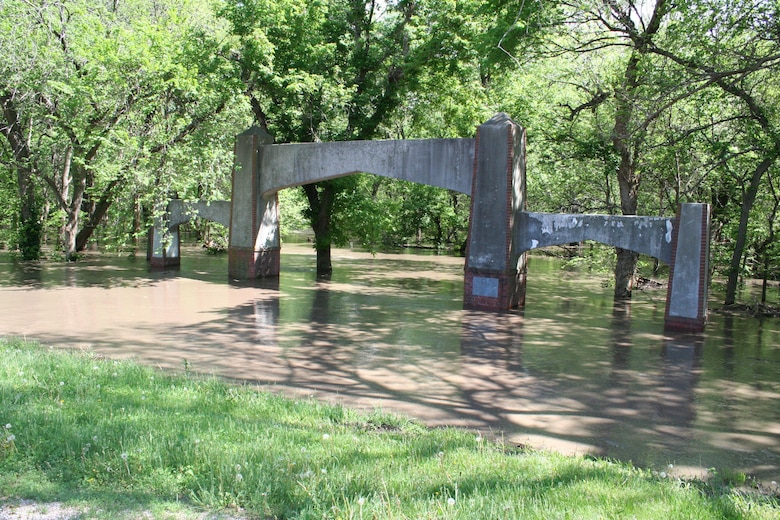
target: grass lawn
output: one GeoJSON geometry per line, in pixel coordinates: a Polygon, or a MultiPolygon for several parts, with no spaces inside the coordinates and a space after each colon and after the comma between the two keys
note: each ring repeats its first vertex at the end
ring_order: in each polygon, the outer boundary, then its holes
{"type": "Polygon", "coordinates": [[[484,439],[475,433],[456,429],[429,429],[416,422],[380,412],[363,413],[306,399],[289,399],[246,385],[238,385],[187,373],[175,375],[132,363],[98,358],[88,353],[63,351],[12,339],[0,340],[0,504],[18,504],[22,498],[81,512],[80,518],[210,518],[215,517],[265,518],[404,519],[451,518],[475,519],[628,518],[670,519],[679,518],[779,518],[780,504],[776,498],[741,492],[725,484],[681,481],[619,463],[519,449],[484,439]]]}

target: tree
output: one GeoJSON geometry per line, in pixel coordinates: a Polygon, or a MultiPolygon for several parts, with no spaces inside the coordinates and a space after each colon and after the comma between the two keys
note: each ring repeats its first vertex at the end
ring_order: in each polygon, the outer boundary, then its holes
{"type": "MultiPolygon", "coordinates": [[[[192,134],[197,128],[223,110],[229,98],[235,94],[213,78],[215,71],[207,69],[210,62],[192,59],[201,51],[193,41],[207,29],[199,26],[201,16],[210,13],[207,3],[196,0],[166,4],[144,0],[104,3],[85,0],[74,1],[34,2],[11,0],[0,8],[0,22],[8,31],[2,44],[12,58],[3,63],[0,95],[5,123],[3,132],[10,147],[20,195],[21,231],[23,257],[35,257],[39,253],[41,216],[35,202],[45,194],[52,197],[62,216],[61,234],[66,258],[71,259],[82,249],[130,177],[137,174],[148,157],[163,154],[192,134]]],[[[198,37],[202,49],[208,42],[198,37]]]]}
{"type": "MultiPolygon", "coordinates": [[[[557,29],[534,55],[550,60],[572,59],[581,65],[575,75],[559,76],[566,87],[576,84],[577,100],[561,103],[561,110],[574,125],[558,134],[576,154],[604,150],[598,141],[609,143],[614,160],[604,156],[605,171],[615,171],[621,212],[634,215],[642,202],[651,210],[672,211],[678,203],[694,196],[698,201],[715,191],[719,201],[733,203],[733,190],[719,186],[712,175],[726,168],[736,172],[753,159],[752,175],[736,175],[743,187],[738,201],[741,207],[732,260],[732,273],[736,273],[742,256],[748,219],[762,178],[775,161],[776,132],[769,114],[777,103],[770,93],[778,91],[771,70],[777,67],[776,6],[760,1],[700,0],[672,3],[662,0],[639,2],[616,0],[563,1],[553,24],[557,29]],[[608,133],[603,132],[603,121],[607,113],[613,122],[608,133]],[[591,138],[582,121],[591,121],[591,138]],[[585,128],[585,134],[570,131],[585,128]]],[[[636,254],[618,250],[615,274],[615,298],[629,297],[636,267],[636,254]]]]}
{"type": "MultiPolygon", "coordinates": [[[[244,81],[256,121],[280,142],[330,141],[409,136],[397,122],[409,115],[409,101],[441,86],[456,86],[458,79],[470,85],[476,79],[477,91],[487,84],[497,62],[510,58],[496,46],[500,37],[512,48],[518,37],[513,29],[520,3],[487,1],[467,3],[444,0],[383,2],[359,0],[322,2],[252,0],[227,2],[220,14],[230,22],[236,40],[223,54],[236,65],[238,75],[244,81]],[[491,47],[490,56],[485,57],[476,51],[491,47]],[[500,22],[484,30],[492,21],[500,22]],[[440,84],[433,80],[448,79],[440,84]]],[[[330,248],[335,238],[347,235],[334,227],[342,221],[332,218],[340,202],[348,200],[341,193],[354,189],[356,180],[342,178],[303,186],[309,205],[308,215],[315,233],[318,274],[327,275],[331,271],[330,248]]],[[[478,121],[471,120],[466,135],[472,135],[478,121]]]]}

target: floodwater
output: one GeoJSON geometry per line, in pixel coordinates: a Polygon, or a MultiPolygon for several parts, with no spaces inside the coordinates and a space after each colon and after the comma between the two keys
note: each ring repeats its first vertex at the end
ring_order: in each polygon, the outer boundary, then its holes
{"type": "Polygon", "coordinates": [[[442,256],[376,255],[335,249],[332,281],[316,281],[313,252],[306,246],[284,245],[280,279],[245,283],[228,282],[227,259],[185,249],[180,271],[150,272],[144,258],[97,256],[72,264],[17,265],[8,255],[0,255],[0,336],[24,336],[50,346],[83,348],[112,358],[129,358],[165,368],[193,370],[256,383],[270,389],[363,408],[380,408],[413,416],[431,425],[457,425],[516,444],[633,461],[635,465],[687,476],[705,476],[709,467],[747,473],[775,490],[780,479],[780,321],[712,314],[704,335],[666,335],[662,329],[666,289],[638,291],[629,306],[615,308],[601,276],[561,269],[559,262],[541,257],[531,257],[525,311],[498,314],[462,310],[463,259],[442,256]]]}

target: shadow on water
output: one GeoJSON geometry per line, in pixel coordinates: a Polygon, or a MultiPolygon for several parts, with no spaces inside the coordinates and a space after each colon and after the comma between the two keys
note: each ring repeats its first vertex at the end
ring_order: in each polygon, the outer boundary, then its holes
{"type": "MultiPolygon", "coordinates": [[[[526,310],[499,314],[462,311],[462,258],[371,255],[338,251],[331,280],[316,280],[311,250],[283,253],[282,275],[278,279],[227,283],[225,258],[198,256],[184,260],[181,271],[150,275],[142,261],[123,261],[112,267],[97,260],[84,271],[46,265],[37,282],[24,273],[0,285],[0,334],[26,335],[49,344],[87,348],[116,358],[129,357],[166,368],[181,368],[184,361],[196,370],[256,383],[284,392],[301,393],[364,408],[380,407],[416,416],[431,425],[457,425],[497,435],[517,444],[630,460],[639,465],[687,475],[700,475],[713,467],[746,472],[766,482],[780,479],[780,323],[714,314],[704,335],[664,335],[663,330],[663,294],[642,291],[629,303],[613,304],[610,291],[588,276],[563,271],[549,259],[531,259],[526,310]]],[[[0,261],[0,269],[10,274],[18,269],[0,261]]]]}

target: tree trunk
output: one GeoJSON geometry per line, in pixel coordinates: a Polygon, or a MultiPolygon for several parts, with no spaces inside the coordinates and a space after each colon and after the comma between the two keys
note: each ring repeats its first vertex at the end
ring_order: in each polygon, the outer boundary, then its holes
{"type": "Polygon", "coordinates": [[[12,94],[4,93],[0,97],[0,105],[2,109],[5,124],[1,125],[0,130],[6,137],[13,155],[13,167],[16,171],[18,194],[20,203],[19,216],[19,227],[17,233],[17,244],[24,260],[36,260],[40,257],[43,229],[33,181],[34,166],[30,151],[29,131],[26,138],[21,118],[16,108],[12,94]]]}
{"type": "Polygon", "coordinates": [[[732,305],[735,303],[739,277],[741,261],[746,246],[750,214],[757,195],[761,180],[766,172],[777,158],[773,155],[766,158],[756,166],[747,189],[743,193],[739,225],[734,248],[731,259],[727,284],[726,289],[725,305],[732,305]]]}
{"type": "Polygon", "coordinates": [[[335,186],[330,180],[318,183],[308,184],[303,186],[309,202],[310,222],[315,235],[314,243],[317,257],[316,264],[317,278],[329,279],[332,274],[331,249],[331,236],[330,232],[331,216],[335,191],[335,186]]]}
{"type": "MultiPolygon", "coordinates": [[[[639,54],[635,52],[628,61],[625,71],[623,89],[615,95],[617,101],[614,125],[611,136],[613,147],[620,156],[620,161],[617,174],[619,186],[621,209],[623,215],[635,215],[637,210],[639,183],[639,177],[636,173],[636,165],[635,150],[639,143],[631,141],[641,139],[641,137],[632,135],[631,124],[635,99],[634,93],[638,83],[638,74],[639,54]]],[[[638,255],[634,252],[617,248],[617,258],[615,270],[615,278],[614,299],[619,300],[630,299],[635,280],[638,255]]]]}
{"type": "Polygon", "coordinates": [[[92,235],[114,201],[114,193],[117,187],[123,185],[123,177],[118,177],[113,180],[104,191],[99,200],[91,204],[91,210],[87,216],[86,222],[81,230],[77,234],[75,246],[77,251],[83,251],[92,235]]]}

